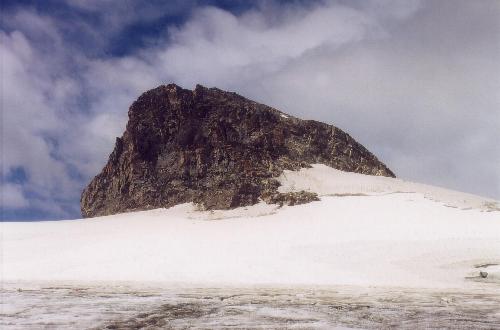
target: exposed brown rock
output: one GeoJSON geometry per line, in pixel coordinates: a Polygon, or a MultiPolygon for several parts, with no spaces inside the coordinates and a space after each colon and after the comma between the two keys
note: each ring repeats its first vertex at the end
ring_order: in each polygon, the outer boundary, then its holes
{"type": "Polygon", "coordinates": [[[296,193],[281,197],[277,190],[279,184],[276,179],[284,169],[296,170],[314,163],[321,163],[341,170],[373,175],[395,176],[390,170],[365,148],[340,129],[320,122],[295,118],[265,105],[254,102],[234,93],[197,85],[194,91],[183,89],[173,84],[160,86],[143,94],[133,103],[128,112],[129,118],[126,130],[121,138],[117,138],[115,147],[101,173],[94,178],[83,192],[81,200],[81,209],[84,217],[100,216],[129,211],[172,206],[186,202],[194,202],[206,209],[225,209],[254,204],[260,199],[281,204],[295,204],[316,199],[311,193],[296,193]]]}
{"type": "Polygon", "coordinates": [[[273,204],[277,204],[281,206],[286,205],[290,205],[290,206],[303,204],[308,203],[314,201],[319,201],[319,198],[316,193],[302,190],[301,191],[293,192],[282,193],[278,192],[271,192],[271,194],[267,196],[260,196],[267,202],[273,204]]]}

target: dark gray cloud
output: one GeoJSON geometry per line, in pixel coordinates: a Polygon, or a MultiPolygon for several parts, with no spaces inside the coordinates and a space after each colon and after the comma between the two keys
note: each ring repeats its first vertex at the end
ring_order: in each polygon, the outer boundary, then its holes
{"type": "MultiPolygon", "coordinates": [[[[142,92],[162,83],[175,82],[189,89],[197,83],[232,90],[300,117],[327,121],[347,131],[379,156],[402,178],[448,187],[500,199],[500,150],[497,146],[500,128],[500,4],[496,1],[389,1],[326,1],[311,3],[260,2],[257,6],[234,12],[211,6],[195,7],[184,23],[174,22],[136,49],[125,54],[100,56],[98,51],[84,52],[70,43],[58,18],[29,9],[19,10],[8,21],[9,27],[2,32],[3,94],[3,206],[10,210],[37,209],[57,217],[74,216],[80,191],[87,180],[101,169],[113,145],[114,138],[125,128],[127,106],[142,92]],[[24,180],[6,180],[20,168],[26,173],[24,180]]],[[[126,10],[120,15],[110,15],[110,26],[84,23],[86,33],[99,35],[105,44],[126,27],[162,16],[145,12],[134,15],[126,10]]],[[[69,1],[68,5],[90,12],[112,8],[117,3],[69,1]]]]}

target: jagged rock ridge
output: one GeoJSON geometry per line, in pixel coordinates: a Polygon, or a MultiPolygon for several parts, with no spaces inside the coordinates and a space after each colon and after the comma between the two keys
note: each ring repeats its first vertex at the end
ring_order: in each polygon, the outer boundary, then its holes
{"type": "Polygon", "coordinates": [[[234,93],[197,85],[193,91],[171,84],[160,86],[144,93],[133,103],[128,112],[129,120],[123,136],[117,139],[115,147],[104,169],[90,183],[82,193],[81,208],[83,217],[99,216],[129,211],[172,206],[180,203],[194,202],[206,209],[224,209],[254,204],[260,199],[270,203],[295,204],[317,199],[315,194],[304,192],[289,194],[280,194],[277,190],[279,184],[276,178],[286,169],[295,170],[313,163],[321,163],[337,169],[359,173],[394,177],[393,173],[371,153],[347,134],[336,127],[320,122],[295,118],[265,105],[254,102],[234,93]]]}

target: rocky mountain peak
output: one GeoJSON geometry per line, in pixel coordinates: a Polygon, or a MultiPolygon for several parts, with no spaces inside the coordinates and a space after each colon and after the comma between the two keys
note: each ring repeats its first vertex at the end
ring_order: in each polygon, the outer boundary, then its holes
{"type": "Polygon", "coordinates": [[[371,175],[394,176],[392,172],[371,153],[347,134],[336,127],[320,122],[295,118],[273,108],[247,99],[235,93],[197,85],[193,91],[181,88],[173,83],[157,87],[142,94],[131,106],[128,113],[129,119],[123,137],[117,138],[115,146],[104,169],[90,183],[82,193],[81,208],[84,217],[100,216],[129,211],[165,207],[192,201],[205,209],[225,209],[254,204],[261,200],[271,203],[294,204],[306,202],[317,199],[315,194],[305,192],[282,194],[278,192],[279,182],[275,179],[285,170],[296,170],[314,163],[321,163],[341,170],[371,175]]]}

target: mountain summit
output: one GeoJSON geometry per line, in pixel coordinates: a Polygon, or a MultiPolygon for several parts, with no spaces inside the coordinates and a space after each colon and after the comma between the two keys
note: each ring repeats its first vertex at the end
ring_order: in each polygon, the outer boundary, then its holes
{"type": "Polygon", "coordinates": [[[84,217],[106,215],[129,211],[165,207],[192,201],[205,209],[225,209],[255,204],[261,199],[269,203],[296,204],[318,199],[315,193],[304,191],[284,193],[278,192],[279,182],[276,178],[286,170],[298,170],[317,162],[340,170],[371,175],[394,177],[394,173],[364,147],[339,128],[320,122],[295,118],[270,107],[247,99],[237,94],[199,85],[192,91],[181,88],[174,84],[160,86],[144,93],[133,103],[128,112],[129,120],[122,138],[116,138],[115,147],[104,169],[90,183],[82,193],[81,210],[84,217]]]}

